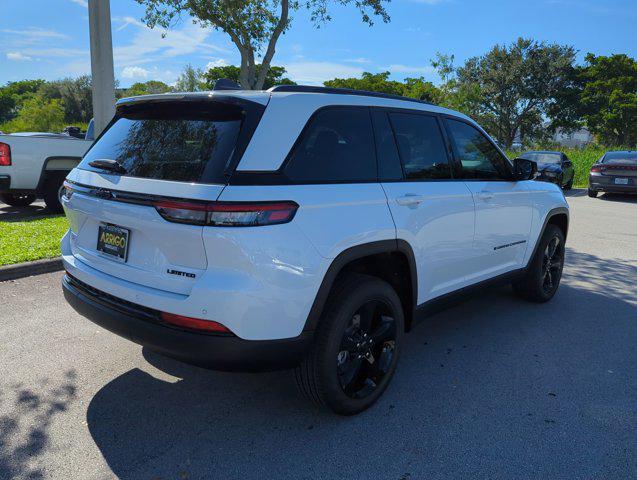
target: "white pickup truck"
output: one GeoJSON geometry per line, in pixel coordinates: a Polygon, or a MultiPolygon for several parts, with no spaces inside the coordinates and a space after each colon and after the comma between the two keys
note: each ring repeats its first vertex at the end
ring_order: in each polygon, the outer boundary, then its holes
{"type": "Polygon", "coordinates": [[[0,201],[13,206],[28,206],[38,197],[43,197],[48,209],[52,212],[62,212],[60,201],[62,183],[67,175],[79,162],[93,142],[92,130],[90,127],[85,139],[81,139],[65,134],[37,133],[21,133],[6,135],[0,134],[0,201]]]}

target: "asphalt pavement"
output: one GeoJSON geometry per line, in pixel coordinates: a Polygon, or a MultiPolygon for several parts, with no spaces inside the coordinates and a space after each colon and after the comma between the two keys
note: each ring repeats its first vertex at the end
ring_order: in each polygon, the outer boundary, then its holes
{"type": "Polygon", "coordinates": [[[237,374],[208,371],[163,358],[95,326],[72,311],[61,295],[59,272],[0,284],[0,478],[103,479],[259,479],[422,479],[477,478],[626,479],[637,477],[637,199],[604,195],[592,200],[579,190],[568,197],[572,210],[565,275],[554,301],[540,306],[518,300],[508,287],[487,292],[425,320],[408,335],[395,379],[376,406],[356,417],[343,418],[317,410],[297,393],[291,373],[237,374]]]}

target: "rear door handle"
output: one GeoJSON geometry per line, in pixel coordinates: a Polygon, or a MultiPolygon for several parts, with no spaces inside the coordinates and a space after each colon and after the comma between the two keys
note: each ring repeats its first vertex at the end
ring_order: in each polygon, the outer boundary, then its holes
{"type": "Polygon", "coordinates": [[[396,199],[397,204],[405,206],[411,206],[420,204],[424,201],[424,197],[420,195],[411,193],[406,194],[396,199]]]}
{"type": "Polygon", "coordinates": [[[484,200],[489,200],[493,198],[494,194],[492,191],[484,190],[481,191],[477,193],[477,197],[484,200]]]}

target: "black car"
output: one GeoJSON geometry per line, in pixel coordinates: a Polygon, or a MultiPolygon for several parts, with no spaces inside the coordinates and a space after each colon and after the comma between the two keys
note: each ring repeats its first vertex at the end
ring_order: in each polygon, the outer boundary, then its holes
{"type": "Polygon", "coordinates": [[[569,159],[566,154],[558,151],[527,151],[519,157],[526,159],[531,160],[537,163],[538,173],[537,179],[554,183],[567,190],[572,189],[574,178],[574,168],[572,163],[569,159]]]}
{"type": "Polygon", "coordinates": [[[588,195],[593,198],[597,196],[599,192],[624,193],[632,193],[637,194],[637,151],[609,151],[591,167],[589,178],[588,195]]]}

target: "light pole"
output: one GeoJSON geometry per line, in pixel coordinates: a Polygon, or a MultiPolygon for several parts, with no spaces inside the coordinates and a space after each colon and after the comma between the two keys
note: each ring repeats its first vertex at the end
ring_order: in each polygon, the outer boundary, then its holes
{"type": "Polygon", "coordinates": [[[115,113],[115,98],[114,75],[110,7],[110,0],[89,0],[89,18],[92,88],[92,98],[94,117],[94,128],[96,137],[102,132],[115,113]]]}

